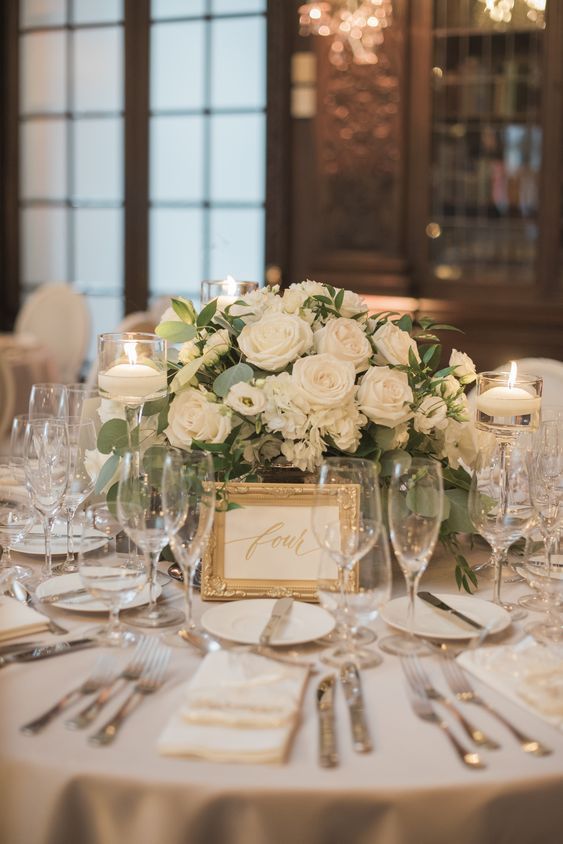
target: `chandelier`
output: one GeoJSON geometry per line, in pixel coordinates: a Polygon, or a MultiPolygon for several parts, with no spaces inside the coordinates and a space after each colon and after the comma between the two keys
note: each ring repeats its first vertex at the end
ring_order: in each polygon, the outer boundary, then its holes
{"type": "MultiPolygon", "coordinates": [[[[479,0],[485,7],[484,12],[496,23],[509,23],[511,22],[516,0],[479,0]]],[[[543,27],[545,23],[546,0],[523,0],[527,9],[527,18],[538,26],[543,27]]]]}
{"type": "Polygon", "coordinates": [[[393,11],[392,0],[321,0],[306,3],[299,8],[300,36],[318,35],[332,38],[330,50],[330,61],[338,67],[345,68],[352,61],[357,64],[378,64],[377,49],[382,45],[384,38],[384,31],[391,23],[393,11]]]}

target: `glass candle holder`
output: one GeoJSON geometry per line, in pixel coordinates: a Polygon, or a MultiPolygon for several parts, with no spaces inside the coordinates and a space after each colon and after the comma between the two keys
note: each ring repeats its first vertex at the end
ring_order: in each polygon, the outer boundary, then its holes
{"type": "Polygon", "coordinates": [[[543,379],[534,375],[521,375],[517,373],[516,364],[513,363],[510,373],[487,372],[478,374],[475,409],[476,415],[475,423],[477,428],[499,436],[511,437],[525,430],[533,431],[538,428],[540,420],[543,379]]]}
{"type": "Polygon", "coordinates": [[[167,341],[155,335],[147,333],[126,332],[118,334],[100,334],[98,341],[98,385],[100,396],[132,406],[140,405],[147,401],[162,398],[167,394],[167,341]]]}
{"type": "Polygon", "coordinates": [[[202,307],[215,298],[218,300],[218,309],[223,310],[242,296],[257,290],[259,286],[258,282],[252,281],[238,281],[229,276],[224,280],[201,281],[201,305],[202,307]]]}

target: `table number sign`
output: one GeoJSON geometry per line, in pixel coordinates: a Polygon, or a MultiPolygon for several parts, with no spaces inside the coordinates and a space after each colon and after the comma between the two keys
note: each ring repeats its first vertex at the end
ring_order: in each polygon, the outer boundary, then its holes
{"type": "MultiPolygon", "coordinates": [[[[317,572],[322,551],[312,530],[311,519],[317,488],[314,484],[232,484],[226,486],[227,500],[239,507],[216,514],[213,532],[203,561],[201,591],[203,600],[227,600],[248,597],[274,597],[290,595],[303,600],[317,601],[317,572]]],[[[327,489],[323,496],[327,506],[333,510],[334,520],[344,532],[357,518],[357,489],[351,485],[327,489]]],[[[337,570],[335,565],[333,578],[337,579],[337,570]]]]}

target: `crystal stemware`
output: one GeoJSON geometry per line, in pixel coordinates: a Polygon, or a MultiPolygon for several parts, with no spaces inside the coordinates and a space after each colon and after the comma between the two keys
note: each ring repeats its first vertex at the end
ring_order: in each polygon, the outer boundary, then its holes
{"type": "Polygon", "coordinates": [[[21,486],[1,485],[0,490],[0,581],[26,579],[32,574],[31,569],[13,563],[6,551],[10,545],[17,545],[30,531],[34,523],[34,511],[29,494],[26,487],[21,486]]]}
{"type": "Polygon", "coordinates": [[[58,383],[37,383],[32,385],[30,393],[28,414],[30,419],[55,418],[59,418],[63,419],[68,416],[68,393],[65,385],[58,383]]]}
{"type": "Polygon", "coordinates": [[[409,635],[389,635],[379,642],[379,647],[386,652],[396,655],[407,655],[427,653],[427,646],[414,636],[415,606],[415,595],[419,581],[427,567],[437,542],[442,517],[443,503],[443,486],[441,464],[435,460],[415,457],[406,468],[404,463],[398,462],[394,465],[389,490],[388,509],[390,536],[394,552],[405,578],[408,597],[408,617],[409,635]]]}
{"type": "Polygon", "coordinates": [[[59,573],[69,573],[77,570],[75,561],[74,548],[73,521],[79,507],[90,495],[94,490],[97,474],[93,468],[95,464],[88,457],[96,450],[96,430],[92,420],[83,420],[79,417],[69,417],[67,423],[69,438],[70,454],[69,479],[62,507],[66,520],[67,552],[66,558],[57,568],[59,573]]]}

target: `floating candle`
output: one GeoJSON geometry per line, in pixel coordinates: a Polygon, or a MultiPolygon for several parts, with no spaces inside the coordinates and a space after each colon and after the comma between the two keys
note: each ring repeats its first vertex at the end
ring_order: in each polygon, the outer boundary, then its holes
{"type": "Polygon", "coordinates": [[[512,361],[510,374],[505,386],[494,386],[479,395],[476,404],[479,411],[491,417],[514,417],[534,414],[540,410],[541,400],[539,396],[532,394],[525,389],[516,385],[517,373],[516,364],[512,361]]]}
{"type": "Polygon", "coordinates": [[[133,399],[143,399],[164,394],[167,388],[167,379],[166,372],[143,363],[137,362],[137,354],[134,342],[124,343],[124,347],[129,363],[118,363],[98,375],[98,384],[100,391],[108,397],[122,400],[133,399]]]}

